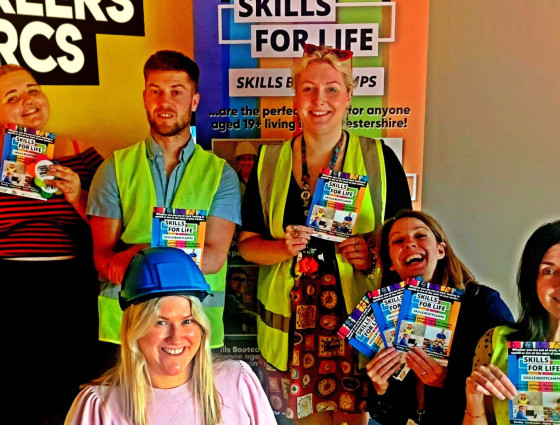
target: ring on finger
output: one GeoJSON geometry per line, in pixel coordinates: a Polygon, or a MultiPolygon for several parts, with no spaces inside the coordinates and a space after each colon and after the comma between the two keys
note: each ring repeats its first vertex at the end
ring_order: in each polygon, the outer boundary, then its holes
{"type": "Polygon", "coordinates": [[[300,232],[299,231],[295,231],[294,233],[294,237],[299,237],[300,236],[300,232]]]}
{"type": "Polygon", "coordinates": [[[355,239],[354,240],[354,244],[357,245],[359,244],[359,239],[357,238],[355,239]]]}
{"type": "Polygon", "coordinates": [[[421,375],[425,375],[427,373],[424,369],[424,371],[422,371],[421,375]]]}
{"type": "Polygon", "coordinates": [[[292,227],[294,232],[298,232],[299,226],[297,225],[293,225],[293,227],[292,227]]]}
{"type": "Polygon", "coordinates": [[[358,259],[359,258],[361,258],[361,254],[359,251],[357,254],[358,259]]]}
{"type": "Polygon", "coordinates": [[[358,252],[359,250],[359,246],[357,245],[355,245],[355,251],[358,252]]]}

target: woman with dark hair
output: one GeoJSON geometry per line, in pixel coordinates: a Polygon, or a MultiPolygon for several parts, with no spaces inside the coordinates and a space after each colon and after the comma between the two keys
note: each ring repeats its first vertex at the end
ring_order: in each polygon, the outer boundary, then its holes
{"type": "Polygon", "coordinates": [[[517,392],[506,375],[507,369],[507,341],[560,341],[560,219],[543,225],[534,232],[527,242],[523,251],[518,271],[517,282],[520,305],[520,316],[517,322],[510,326],[501,326],[491,329],[482,337],[476,350],[472,374],[467,380],[467,403],[463,425],[478,424],[483,425],[494,423],[501,425],[510,424],[508,399],[513,399],[517,392]]]}
{"type": "Polygon", "coordinates": [[[405,425],[411,420],[418,424],[461,424],[465,406],[464,383],[470,372],[470,366],[477,342],[489,328],[513,321],[511,313],[496,291],[475,282],[473,275],[454,253],[447,237],[440,225],[429,215],[420,211],[402,210],[393,218],[386,221],[381,230],[378,244],[383,287],[408,279],[420,277],[427,282],[463,290],[460,310],[447,367],[442,366],[418,346],[405,353],[405,361],[411,369],[403,381],[390,378],[401,365],[401,354],[392,347],[380,351],[367,365],[368,374],[374,384],[368,403],[371,416],[383,425],[405,425]]]}

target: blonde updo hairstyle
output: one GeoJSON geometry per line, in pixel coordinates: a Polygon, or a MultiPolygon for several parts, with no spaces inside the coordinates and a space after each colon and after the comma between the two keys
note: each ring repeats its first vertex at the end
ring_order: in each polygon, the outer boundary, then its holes
{"type": "Polygon", "coordinates": [[[322,47],[309,55],[305,55],[297,61],[292,68],[292,88],[295,92],[299,83],[300,77],[303,72],[309,64],[317,62],[322,63],[326,63],[330,65],[342,74],[344,83],[348,93],[352,92],[356,86],[353,79],[351,66],[352,62],[351,58],[345,61],[340,61],[338,57],[333,53],[329,53],[323,45],[322,47]]]}

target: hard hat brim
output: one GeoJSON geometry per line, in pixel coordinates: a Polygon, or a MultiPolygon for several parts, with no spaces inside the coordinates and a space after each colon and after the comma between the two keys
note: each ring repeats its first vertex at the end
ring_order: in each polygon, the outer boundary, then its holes
{"type": "Polygon", "coordinates": [[[164,297],[167,296],[175,296],[179,295],[192,296],[198,298],[202,303],[206,297],[212,294],[206,291],[198,291],[194,290],[190,291],[179,290],[175,291],[171,290],[164,290],[160,291],[152,291],[148,293],[144,294],[140,294],[136,297],[132,299],[127,300],[122,297],[119,292],[119,305],[123,311],[131,305],[135,305],[140,304],[151,299],[164,297]]]}

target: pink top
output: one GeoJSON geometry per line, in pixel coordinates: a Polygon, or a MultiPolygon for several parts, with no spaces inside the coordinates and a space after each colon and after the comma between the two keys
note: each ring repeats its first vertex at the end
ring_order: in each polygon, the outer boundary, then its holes
{"type": "MultiPolygon", "coordinates": [[[[265,425],[276,423],[269,403],[256,376],[247,364],[241,361],[226,360],[215,365],[215,384],[222,401],[222,423],[230,425],[238,424],[265,425]]],[[[121,412],[119,400],[120,396],[118,391],[114,391],[110,394],[107,409],[102,408],[107,387],[99,386],[88,386],[82,390],[75,400],[66,418],[65,425],[133,425],[121,412]]],[[[181,386],[171,389],[154,389],[154,404],[148,408],[148,425],[203,425],[200,412],[195,410],[195,403],[193,399],[191,380],[181,386]]]]}

